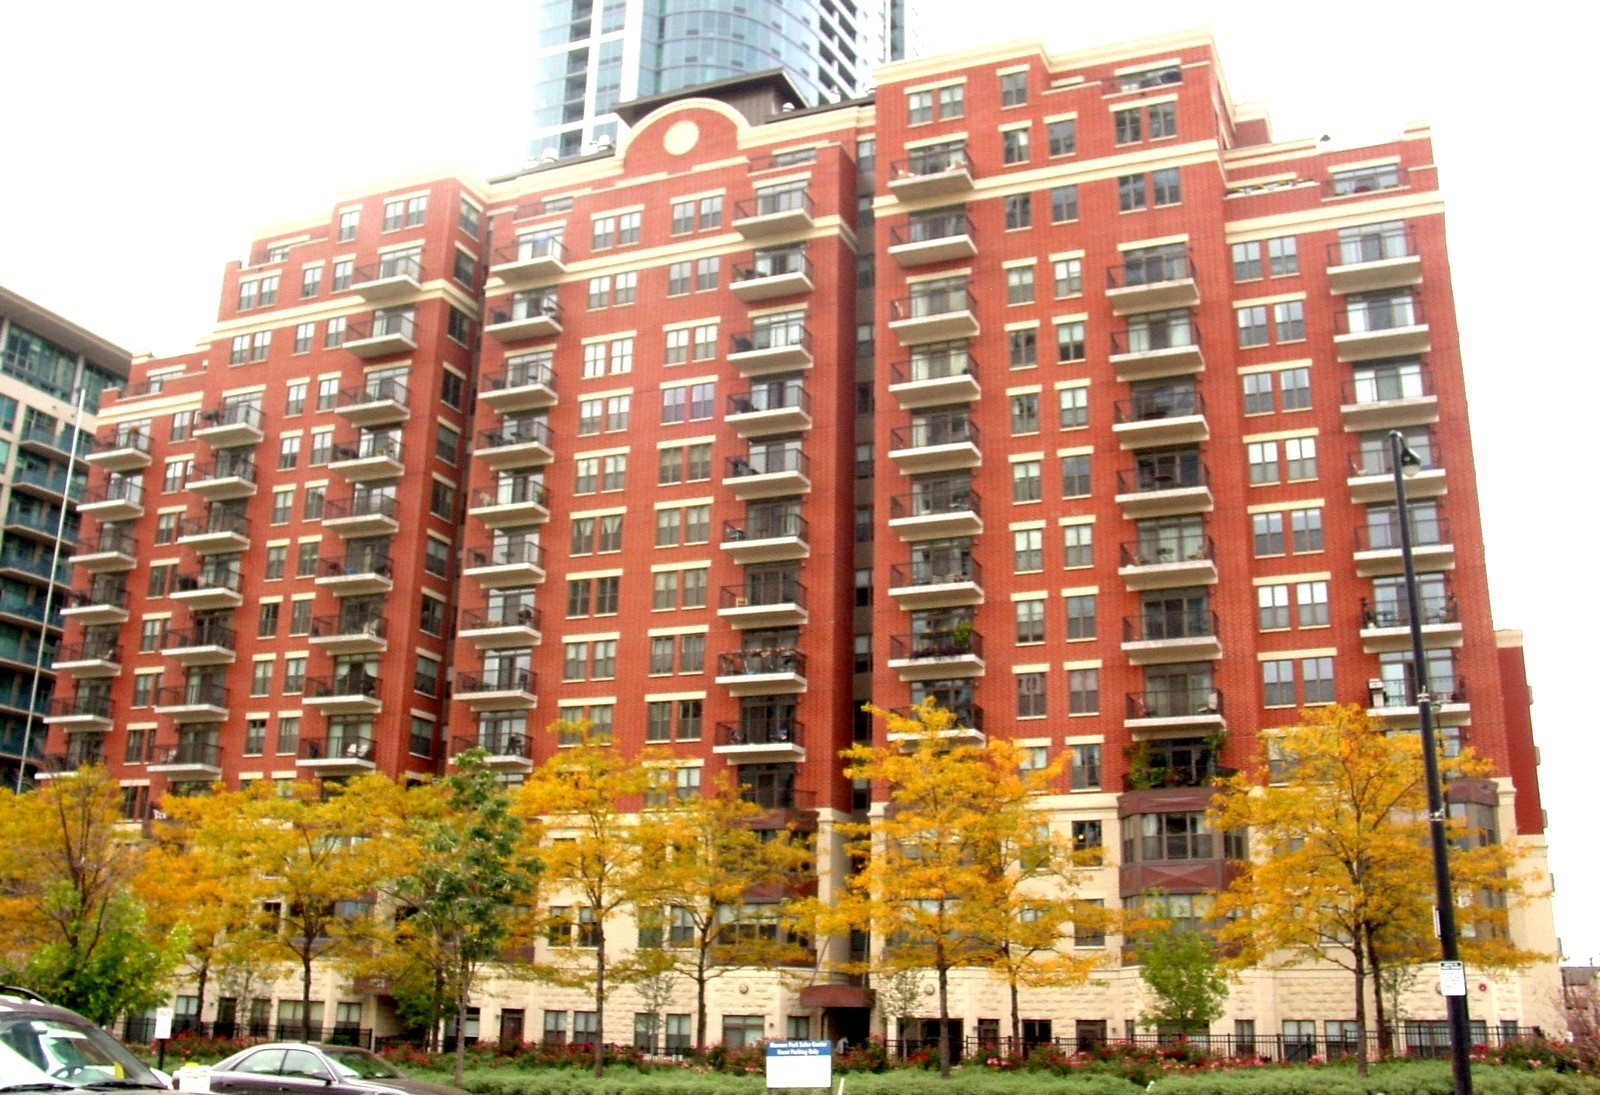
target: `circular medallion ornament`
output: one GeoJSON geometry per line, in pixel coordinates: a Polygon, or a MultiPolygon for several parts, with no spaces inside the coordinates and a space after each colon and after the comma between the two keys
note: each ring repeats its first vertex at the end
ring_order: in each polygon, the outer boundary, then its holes
{"type": "Polygon", "coordinates": [[[683,155],[693,150],[698,141],[699,131],[695,122],[682,120],[671,125],[664,136],[663,145],[666,151],[674,155],[683,155]]]}

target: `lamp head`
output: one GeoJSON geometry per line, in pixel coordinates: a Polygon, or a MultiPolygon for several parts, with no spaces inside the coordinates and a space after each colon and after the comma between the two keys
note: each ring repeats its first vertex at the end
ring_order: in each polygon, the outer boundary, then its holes
{"type": "Polygon", "coordinates": [[[1408,478],[1414,477],[1422,470],[1422,460],[1415,452],[1408,447],[1402,447],[1400,462],[1401,474],[1408,478]]]}

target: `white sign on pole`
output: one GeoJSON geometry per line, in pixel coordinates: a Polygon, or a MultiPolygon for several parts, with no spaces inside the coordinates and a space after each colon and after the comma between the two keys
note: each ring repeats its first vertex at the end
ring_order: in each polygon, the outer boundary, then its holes
{"type": "Polygon", "coordinates": [[[171,1006],[155,1008],[154,1039],[159,1040],[170,1039],[172,1032],[172,1028],[176,1010],[171,1006]]]}
{"type": "Polygon", "coordinates": [[[832,1045],[829,1041],[789,1040],[768,1042],[766,1046],[766,1089],[831,1088],[832,1045]]]}
{"type": "Polygon", "coordinates": [[[1445,996],[1467,996],[1467,986],[1464,962],[1458,961],[1440,961],[1439,966],[1439,984],[1441,994],[1445,996]]]}

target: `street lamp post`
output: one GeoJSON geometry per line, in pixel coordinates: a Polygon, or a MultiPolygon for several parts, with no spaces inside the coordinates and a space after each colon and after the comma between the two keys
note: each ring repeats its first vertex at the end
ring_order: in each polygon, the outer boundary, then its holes
{"type": "MultiPolygon", "coordinates": [[[[1433,702],[1426,663],[1405,478],[1420,469],[1420,458],[1406,446],[1404,435],[1396,429],[1389,436],[1409,617],[1409,625],[1428,806],[1435,893],[1442,962],[1460,963],[1454,898],[1449,873],[1445,806],[1433,722],[1433,702]]],[[[1469,1059],[1470,1033],[1467,1000],[1463,984],[1461,994],[1446,994],[1452,1066],[1455,1095],[1472,1095],[1469,1059]]]]}

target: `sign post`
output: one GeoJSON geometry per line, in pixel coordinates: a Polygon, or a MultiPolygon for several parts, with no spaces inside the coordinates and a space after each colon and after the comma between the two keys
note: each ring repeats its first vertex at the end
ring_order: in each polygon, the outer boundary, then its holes
{"type": "Polygon", "coordinates": [[[1467,996],[1467,987],[1464,961],[1440,961],[1439,966],[1440,994],[1447,997],[1467,996]]]}
{"type": "Polygon", "coordinates": [[[832,1085],[832,1043],[825,1040],[787,1040],[767,1042],[766,1047],[766,1090],[819,1089],[830,1090],[832,1085]]]}
{"type": "Polygon", "coordinates": [[[154,1037],[159,1044],[157,1068],[164,1070],[165,1056],[168,1038],[170,1038],[176,1010],[170,1006],[155,1008],[154,1037]]]}

